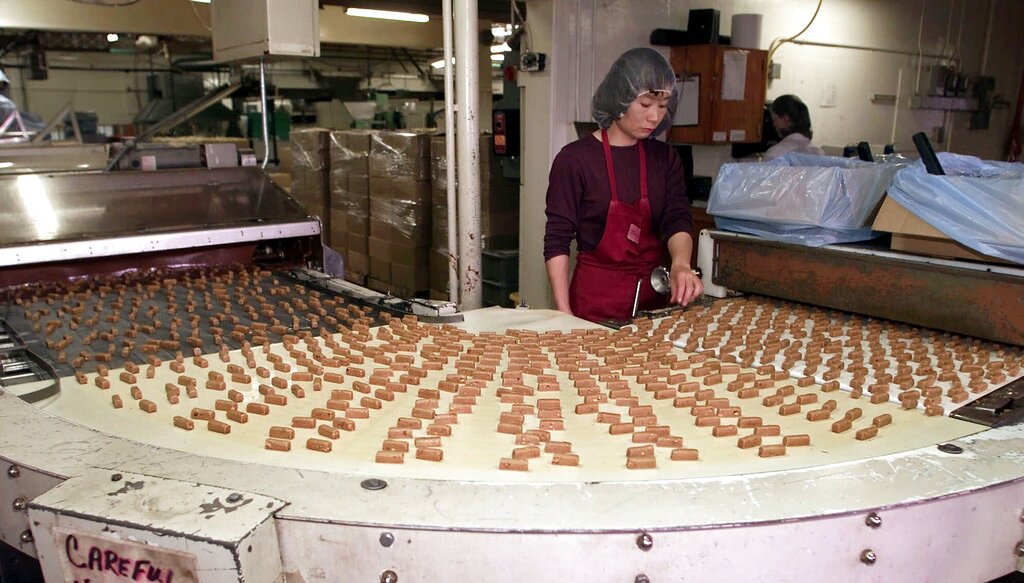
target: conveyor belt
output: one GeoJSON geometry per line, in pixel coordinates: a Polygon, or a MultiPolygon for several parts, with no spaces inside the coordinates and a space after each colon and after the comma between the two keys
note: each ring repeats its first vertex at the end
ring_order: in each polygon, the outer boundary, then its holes
{"type": "Polygon", "coordinates": [[[477,332],[380,315],[373,322],[360,307],[322,303],[347,320],[332,321],[313,304],[318,295],[268,272],[249,270],[123,281],[124,299],[106,282],[64,291],[51,289],[22,304],[29,323],[55,339],[79,321],[78,337],[91,339],[87,327],[136,305],[137,347],[177,341],[163,334],[181,311],[192,317],[197,358],[163,346],[153,356],[127,351],[131,370],[74,357],[87,374],[63,379],[63,395],[44,404],[49,412],[110,433],[184,451],[276,465],[392,476],[477,480],[552,481],[642,480],[725,475],[815,466],[877,456],[963,437],[982,428],[942,417],[944,403],[962,394],[953,388],[971,385],[976,370],[989,371],[983,394],[1020,371],[1017,349],[967,343],[941,334],[910,341],[911,328],[798,305],[754,298],[702,305],[614,332],[607,329],[487,332],[502,325],[480,326],[481,316],[466,324],[477,332]],[[897,383],[888,371],[915,353],[922,362],[897,383]],[[258,327],[289,320],[291,325],[272,338],[258,327]],[[47,307],[46,298],[71,300],[59,314],[47,307]],[[857,349],[869,355],[873,369],[857,369],[857,349]],[[230,332],[223,322],[244,315],[230,332]],[[167,328],[148,329],[164,317],[167,328]],[[906,389],[890,398],[890,387],[906,389]]]}

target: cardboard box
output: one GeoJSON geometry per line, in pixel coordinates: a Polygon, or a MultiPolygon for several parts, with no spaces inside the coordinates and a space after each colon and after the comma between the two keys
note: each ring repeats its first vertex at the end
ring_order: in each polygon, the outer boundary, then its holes
{"type": "Polygon", "coordinates": [[[430,247],[414,245],[406,245],[398,243],[391,243],[390,256],[393,266],[397,265],[410,267],[421,265],[429,265],[430,257],[430,247]]]}
{"type": "Polygon", "coordinates": [[[366,235],[355,234],[350,232],[345,235],[346,241],[346,247],[348,251],[358,253],[369,257],[368,238],[366,235]]]}
{"type": "Polygon", "coordinates": [[[357,274],[364,277],[369,274],[369,259],[367,255],[358,253],[350,250],[346,257],[347,261],[346,268],[346,272],[357,274]]]}
{"type": "Polygon", "coordinates": [[[415,266],[404,266],[395,264],[391,264],[391,283],[407,292],[405,295],[412,295],[419,292],[428,290],[430,286],[430,272],[429,263],[422,262],[415,266]]]}
{"type": "Polygon", "coordinates": [[[369,181],[369,191],[371,199],[388,199],[408,202],[418,204],[431,204],[431,189],[429,181],[414,180],[407,178],[398,178],[370,176],[369,181]]]}
{"type": "Polygon", "coordinates": [[[309,129],[293,130],[290,134],[290,153],[291,157],[290,166],[292,173],[298,168],[305,168],[320,171],[329,169],[330,155],[329,156],[330,136],[329,130],[313,128],[309,129]]]}
{"type": "Polygon", "coordinates": [[[344,251],[347,247],[347,234],[349,230],[348,223],[348,214],[342,211],[332,209],[330,212],[331,217],[330,224],[331,234],[330,239],[332,247],[339,251],[344,251]]]}
{"type": "MultiPolygon", "coordinates": [[[[375,237],[371,237],[367,240],[368,254],[371,259],[376,259],[391,262],[391,249],[392,245],[390,241],[380,239],[375,237]]],[[[386,280],[388,278],[382,278],[386,280]]]]}
{"type": "Polygon", "coordinates": [[[369,236],[374,238],[381,239],[385,241],[390,241],[392,229],[390,223],[375,217],[372,213],[372,206],[371,208],[371,215],[368,220],[369,226],[369,236]]]}
{"type": "MultiPolygon", "coordinates": [[[[519,211],[493,212],[485,213],[481,210],[481,244],[483,249],[511,249],[518,248],[519,228],[519,211]]],[[[441,205],[432,205],[432,224],[431,229],[433,246],[439,248],[447,248],[447,206],[441,205]]]]}
{"type": "Polygon", "coordinates": [[[286,191],[290,189],[292,182],[292,178],[290,174],[285,172],[273,172],[268,174],[273,182],[286,191]]]}
{"type": "Polygon", "coordinates": [[[353,199],[368,198],[370,190],[369,183],[369,178],[367,174],[363,173],[350,173],[347,178],[347,190],[349,194],[353,199]]]}
{"type": "Polygon", "coordinates": [[[449,287],[449,260],[448,253],[442,249],[434,248],[430,250],[430,289],[443,293],[446,300],[449,287]]]}
{"type": "Polygon", "coordinates": [[[390,156],[412,158],[429,158],[431,154],[430,141],[433,135],[434,130],[416,131],[381,131],[373,133],[370,138],[370,155],[386,153],[390,156]]]}
{"type": "Polygon", "coordinates": [[[303,129],[293,129],[290,133],[289,138],[292,145],[293,149],[298,148],[306,150],[325,150],[329,148],[330,142],[330,130],[322,128],[305,128],[303,129]]]}
{"type": "Polygon", "coordinates": [[[430,133],[402,131],[400,132],[377,132],[370,136],[369,175],[380,177],[401,177],[430,182],[430,133]]]}
{"type": "Polygon", "coordinates": [[[951,239],[918,217],[889,197],[885,197],[872,226],[873,230],[892,233],[891,249],[900,251],[931,256],[966,259],[987,262],[1007,263],[1000,259],[981,254],[951,239]]]}
{"type": "Polygon", "coordinates": [[[348,222],[348,232],[365,238],[370,235],[369,218],[365,215],[350,215],[348,222]]]}
{"type": "Polygon", "coordinates": [[[388,282],[372,277],[367,277],[367,287],[373,290],[384,292],[389,292],[395,295],[395,288],[388,282]]]}
{"type": "Polygon", "coordinates": [[[368,275],[372,278],[380,281],[390,283],[391,281],[391,263],[385,259],[370,257],[369,261],[370,266],[368,275]]]}
{"type": "Polygon", "coordinates": [[[408,206],[397,216],[392,224],[391,239],[392,243],[414,246],[430,246],[432,237],[430,209],[428,205],[408,206]]]}
{"type": "Polygon", "coordinates": [[[368,158],[371,148],[371,139],[373,134],[379,133],[373,130],[346,130],[347,138],[347,146],[352,153],[368,158]]]}

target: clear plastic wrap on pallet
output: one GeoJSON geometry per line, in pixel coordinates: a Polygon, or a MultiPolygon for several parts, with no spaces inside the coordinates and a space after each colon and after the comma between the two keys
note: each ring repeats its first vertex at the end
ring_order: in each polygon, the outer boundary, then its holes
{"type": "Polygon", "coordinates": [[[424,130],[422,131],[385,131],[375,132],[370,136],[369,175],[378,177],[403,178],[430,182],[430,139],[433,131],[424,130]]]}
{"type": "Polygon", "coordinates": [[[333,209],[346,211],[357,217],[368,218],[368,168],[370,132],[363,130],[341,130],[330,133],[330,205],[333,209]]]}
{"type": "Polygon", "coordinates": [[[790,153],[778,159],[762,163],[737,163],[723,165],[712,189],[707,211],[714,216],[719,228],[757,235],[768,239],[810,246],[866,240],[874,237],[868,223],[881,201],[886,189],[897,172],[905,165],[901,163],[871,163],[853,159],[790,153]]]}
{"type": "MultiPolygon", "coordinates": [[[[480,225],[480,240],[482,250],[518,249],[519,221],[519,215],[517,211],[497,213],[482,213],[480,225]]],[[[448,229],[447,205],[435,203],[432,206],[432,244],[435,248],[446,251],[448,247],[447,243],[448,229]]]]}
{"type": "Polygon", "coordinates": [[[329,203],[329,192],[330,186],[328,145],[329,141],[329,131],[324,129],[304,129],[291,132],[290,139],[292,153],[290,194],[305,207],[309,214],[320,218],[322,225],[324,242],[330,246],[332,233],[329,203]]]}
{"type": "Polygon", "coordinates": [[[330,130],[318,128],[294,130],[289,135],[292,153],[292,162],[293,168],[297,167],[316,171],[327,170],[329,162],[327,152],[329,148],[329,138],[330,130]]]}
{"type": "Polygon", "coordinates": [[[890,197],[919,218],[952,239],[980,253],[1024,265],[1024,164],[982,160],[975,157],[939,152],[938,157],[946,175],[933,175],[928,173],[920,161],[899,171],[888,190],[890,197]]]}
{"type": "Polygon", "coordinates": [[[394,242],[408,244],[429,245],[431,241],[431,217],[432,213],[428,183],[398,179],[392,180],[374,178],[371,183],[374,190],[370,200],[370,218],[385,223],[390,229],[391,233],[388,239],[394,242]]]}

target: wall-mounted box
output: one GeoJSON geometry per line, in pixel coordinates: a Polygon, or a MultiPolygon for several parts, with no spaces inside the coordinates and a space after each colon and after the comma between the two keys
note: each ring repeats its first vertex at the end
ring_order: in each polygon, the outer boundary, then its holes
{"type": "Polygon", "coordinates": [[[319,28],[319,9],[317,0],[217,0],[212,3],[214,60],[219,61],[231,61],[254,60],[266,55],[283,56],[316,57],[320,55],[319,28]]]}
{"type": "Polygon", "coordinates": [[[674,125],[669,131],[668,137],[670,142],[697,144],[719,144],[753,142],[760,142],[766,87],[766,51],[731,47],[726,45],[703,45],[677,46],[671,49],[671,64],[678,78],[689,80],[679,107],[690,107],[690,112],[679,112],[676,117],[677,123],[683,119],[687,125],[674,125]],[[697,95],[688,97],[686,90],[696,91],[697,95]]]}

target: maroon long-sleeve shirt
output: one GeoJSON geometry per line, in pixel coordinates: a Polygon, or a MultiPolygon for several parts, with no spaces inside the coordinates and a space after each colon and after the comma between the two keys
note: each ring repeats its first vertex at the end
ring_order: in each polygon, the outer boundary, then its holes
{"type": "MultiPolygon", "coordinates": [[[[611,191],[601,142],[590,133],[564,147],[556,157],[550,170],[546,212],[547,216],[544,246],[544,260],[560,255],[568,255],[571,241],[576,238],[578,251],[588,252],[596,249],[604,232],[611,191]]],[[[691,232],[692,222],[688,200],[685,195],[684,172],[681,160],[671,146],[656,140],[642,140],[647,159],[648,191],[654,231],[663,242],[678,232],[691,232]]],[[[638,151],[635,146],[619,147],[611,146],[612,156],[620,202],[633,203],[640,198],[638,151]]]]}

